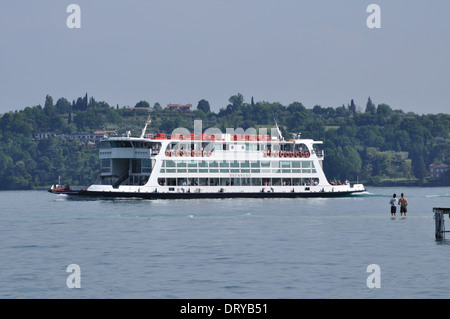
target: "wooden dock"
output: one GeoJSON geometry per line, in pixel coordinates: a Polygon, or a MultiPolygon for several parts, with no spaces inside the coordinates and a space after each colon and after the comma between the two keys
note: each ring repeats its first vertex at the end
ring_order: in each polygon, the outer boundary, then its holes
{"type": "Polygon", "coordinates": [[[436,240],[441,240],[445,239],[445,233],[450,231],[445,231],[445,225],[444,214],[448,214],[450,219],[450,208],[444,208],[437,207],[433,208],[435,223],[435,236],[436,240]]]}

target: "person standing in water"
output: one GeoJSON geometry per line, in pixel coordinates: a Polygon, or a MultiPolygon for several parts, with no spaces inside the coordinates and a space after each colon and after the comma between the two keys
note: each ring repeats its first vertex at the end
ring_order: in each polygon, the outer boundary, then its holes
{"type": "Polygon", "coordinates": [[[396,216],[396,210],[398,202],[397,197],[396,199],[396,194],[393,194],[393,196],[390,200],[391,208],[391,216],[396,216]]]}
{"type": "Polygon", "coordinates": [[[407,212],[408,201],[407,200],[403,193],[401,193],[401,197],[398,202],[398,203],[400,206],[400,212],[402,216],[406,216],[407,212]]]}

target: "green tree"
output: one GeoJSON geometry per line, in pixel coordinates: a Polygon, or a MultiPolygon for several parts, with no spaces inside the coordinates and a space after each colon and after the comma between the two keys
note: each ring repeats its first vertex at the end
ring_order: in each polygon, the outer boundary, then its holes
{"type": "Polygon", "coordinates": [[[371,114],[375,114],[376,112],[376,107],[374,103],[372,101],[370,97],[369,96],[367,103],[366,102],[366,107],[365,112],[371,114]]]}
{"type": "Polygon", "coordinates": [[[203,99],[198,102],[197,109],[202,111],[206,114],[210,113],[210,106],[209,102],[203,99]]]}
{"type": "Polygon", "coordinates": [[[138,108],[149,108],[150,106],[150,105],[147,101],[143,100],[139,101],[138,103],[136,103],[135,107],[138,108]]]}

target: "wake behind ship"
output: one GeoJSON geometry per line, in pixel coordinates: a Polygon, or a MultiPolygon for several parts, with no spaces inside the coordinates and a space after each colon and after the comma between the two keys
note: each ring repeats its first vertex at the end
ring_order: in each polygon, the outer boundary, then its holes
{"type": "Polygon", "coordinates": [[[140,137],[111,137],[101,140],[99,149],[100,173],[95,183],[84,189],[76,190],[58,185],[53,185],[49,192],[56,194],[63,194],[75,196],[134,197],[150,199],[230,198],[243,197],[252,198],[297,197],[331,197],[342,196],[365,191],[363,184],[352,185],[348,182],[329,183],[323,171],[324,152],[318,148],[323,142],[298,138],[285,140],[281,135],[270,138],[268,134],[259,135],[231,134],[172,134],[168,136],[162,133],[144,135],[148,121],[140,137]]]}

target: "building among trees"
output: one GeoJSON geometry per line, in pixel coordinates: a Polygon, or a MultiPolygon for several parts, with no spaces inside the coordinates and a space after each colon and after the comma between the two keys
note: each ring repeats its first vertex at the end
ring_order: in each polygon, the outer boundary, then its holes
{"type": "Polygon", "coordinates": [[[192,104],[181,105],[179,104],[167,104],[167,108],[171,111],[175,112],[178,111],[184,113],[188,113],[191,111],[192,105],[192,104]]]}
{"type": "Polygon", "coordinates": [[[448,170],[449,169],[449,165],[444,164],[440,164],[436,165],[435,164],[431,164],[430,166],[429,164],[430,172],[430,179],[433,180],[439,180],[443,178],[445,174],[448,170]]]}

